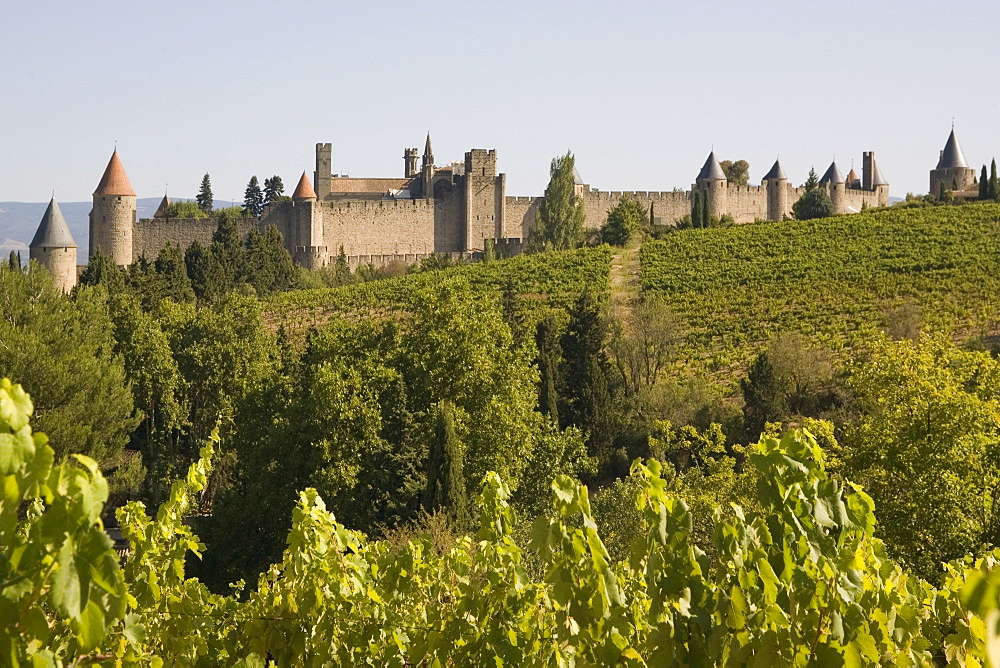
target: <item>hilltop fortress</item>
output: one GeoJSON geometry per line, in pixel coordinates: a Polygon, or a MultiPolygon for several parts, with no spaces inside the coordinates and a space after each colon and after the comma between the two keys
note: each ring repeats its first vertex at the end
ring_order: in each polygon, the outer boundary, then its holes
{"type": "MultiPolygon", "coordinates": [[[[482,252],[490,240],[516,254],[533,228],[541,196],[509,196],[506,191],[506,175],[497,171],[497,151],[476,148],[465,153],[464,161],[437,166],[428,134],[422,155],[416,148],[404,148],[402,177],[352,178],[331,173],[332,147],[329,143],[316,144],[316,167],[311,181],[304,172],[289,200],[269,204],[260,219],[246,218],[238,223],[243,234],[253,227],[276,226],[296,263],[314,269],[333,262],[342,251],[352,266],[368,264],[382,265],[395,260],[414,262],[435,253],[470,257],[482,252]]],[[[792,185],[777,160],[758,186],[730,184],[713,152],[708,157],[689,190],[623,192],[594,190],[576,175],[576,192],[585,206],[587,228],[601,227],[609,211],[627,195],[641,204],[654,224],[673,225],[690,214],[696,191],[707,195],[711,217],[731,216],[736,223],[792,218],[792,206],[805,191],[792,185]]],[[[122,267],[142,257],[153,259],[168,243],[185,248],[194,240],[209,244],[217,224],[214,219],[171,219],[164,217],[166,199],[152,219],[137,219],[135,194],[116,150],[112,156],[94,194],[89,230],[91,255],[100,251],[122,267]]],[[[863,153],[861,177],[851,170],[845,178],[834,161],[818,183],[828,191],[836,214],[857,213],[864,208],[888,206],[889,186],[871,151],[863,153]]],[[[66,290],[76,283],[75,246],[56,203],[52,201],[31,244],[31,257],[48,267],[66,290]]],[[[975,180],[952,131],[930,179],[932,195],[944,188],[965,189],[975,180]]]]}

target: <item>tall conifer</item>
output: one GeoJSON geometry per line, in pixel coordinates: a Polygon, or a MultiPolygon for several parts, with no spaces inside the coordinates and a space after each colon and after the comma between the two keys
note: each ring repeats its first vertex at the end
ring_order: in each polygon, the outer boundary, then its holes
{"type": "Polygon", "coordinates": [[[986,165],[984,164],[981,171],[979,186],[979,200],[985,200],[989,199],[989,182],[986,165]]]}
{"type": "Polygon", "coordinates": [[[213,200],[213,194],[211,188],[210,176],[207,172],[203,177],[198,195],[196,197],[196,201],[198,205],[204,212],[209,213],[213,210],[214,203],[213,200]]]}

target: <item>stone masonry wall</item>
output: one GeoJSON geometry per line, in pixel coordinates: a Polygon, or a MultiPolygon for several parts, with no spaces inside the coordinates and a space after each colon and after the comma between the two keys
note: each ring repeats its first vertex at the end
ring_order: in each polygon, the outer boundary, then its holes
{"type": "MultiPolygon", "coordinates": [[[[217,221],[213,218],[189,219],[142,219],[136,222],[133,234],[133,256],[135,260],[141,257],[151,260],[155,259],[162,248],[169,244],[179,246],[183,252],[195,239],[206,246],[212,242],[212,237],[217,227],[217,221]]],[[[238,220],[238,227],[241,235],[245,236],[251,228],[259,227],[259,220],[243,218],[238,220]]]]}
{"type": "MultiPolygon", "coordinates": [[[[434,253],[436,249],[435,199],[324,202],[320,208],[325,235],[324,243],[335,256],[343,246],[346,255],[397,255],[434,253]]],[[[450,243],[454,236],[441,230],[442,243],[450,243]]],[[[442,249],[437,252],[446,252],[452,249],[442,249]]]]}

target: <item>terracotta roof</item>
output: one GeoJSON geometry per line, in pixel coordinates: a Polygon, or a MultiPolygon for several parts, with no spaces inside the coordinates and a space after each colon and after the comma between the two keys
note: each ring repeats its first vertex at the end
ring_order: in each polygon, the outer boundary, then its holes
{"type": "Polygon", "coordinates": [[[28,247],[33,248],[76,248],[77,246],[73,238],[63,215],[56,201],[52,197],[34,236],[28,247]]]}
{"type": "Polygon", "coordinates": [[[763,180],[788,180],[780,164],[779,160],[776,160],[772,167],[765,176],[763,180]]]}
{"type": "Polygon", "coordinates": [[[849,184],[853,183],[859,180],[859,178],[856,172],[853,167],[852,167],[846,178],[846,182],[849,184]]]}
{"type": "Polygon", "coordinates": [[[714,154],[714,151],[712,151],[701,170],[696,180],[708,179],[711,180],[726,180],[726,176],[721,167],[714,154]]]}
{"type": "Polygon", "coordinates": [[[407,188],[412,179],[405,178],[363,178],[333,177],[330,183],[330,189],[332,193],[386,193],[392,190],[402,190],[407,188]]]}
{"type": "Polygon", "coordinates": [[[164,218],[167,210],[171,203],[167,195],[165,194],[152,218],[164,218]]]}
{"type": "Polygon", "coordinates": [[[116,150],[115,150],[111,157],[107,167],[94,195],[137,196],[134,191],[126,174],[116,150]]]}
{"type": "Polygon", "coordinates": [[[317,195],[305,171],[304,171],[293,193],[292,198],[296,200],[309,199],[317,199],[317,195]]]}
{"type": "Polygon", "coordinates": [[[948,168],[969,168],[955,134],[954,129],[952,129],[944,149],[941,154],[939,161],[937,165],[937,169],[948,168]]]}

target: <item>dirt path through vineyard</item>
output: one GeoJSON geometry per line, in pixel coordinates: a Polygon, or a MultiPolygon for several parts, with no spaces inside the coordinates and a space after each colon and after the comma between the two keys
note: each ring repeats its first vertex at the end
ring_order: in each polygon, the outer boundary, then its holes
{"type": "Polygon", "coordinates": [[[628,248],[613,250],[611,261],[610,278],[610,291],[611,307],[624,324],[629,322],[632,310],[641,293],[640,278],[640,246],[636,246],[628,248]]]}

